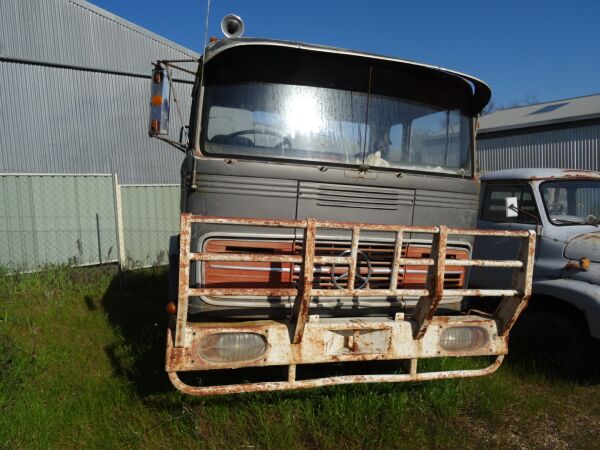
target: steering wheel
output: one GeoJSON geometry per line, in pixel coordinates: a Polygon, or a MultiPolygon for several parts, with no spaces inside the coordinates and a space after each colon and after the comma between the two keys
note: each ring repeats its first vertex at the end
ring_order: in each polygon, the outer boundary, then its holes
{"type": "MultiPolygon", "coordinates": [[[[368,271],[366,276],[360,275],[357,263],[357,269],[355,273],[355,280],[360,281],[360,285],[354,289],[360,289],[364,288],[367,284],[372,274],[372,268],[371,263],[369,259],[366,254],[360,251],[357,251],[357,261],[362,260],[366,262],[368,271]]],[[[340,281],[347,280],[349,275],[349,270],[339,275],[335,275],[336,264],[334,263],[331,267],[331,280],[333,285],[338,289],[344,289],[339,283],[340,281]]],[[[349,249],[339,254],[340,258],[348,255],[352,252],[349,249]]]]}
{"type": "Polygon", "coordinates": [[[290,139],[281,133],[272,130],[258,129],[250,129],[246,130],[242,130],[231,133],[223,137],[223,143],[230,143],[240,136],[252,134],[256,134],[274,136],[279,138],[280,142],[273,146],[273,148],[279,148],[283,150],[292,150],[292,145],[290,139]]]}

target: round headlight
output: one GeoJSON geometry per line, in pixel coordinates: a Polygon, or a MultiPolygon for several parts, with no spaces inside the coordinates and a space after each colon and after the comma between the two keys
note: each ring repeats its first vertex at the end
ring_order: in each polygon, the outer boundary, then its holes
{"type": "Polygon", "coordinates": [[[451,327],[445,329],[440,336],[440,347],[448,351],[454,351],[475,350],[487,344],[488,340],[488,334],[486,330],[480,327],[451,327]]]}
{"type": "Polygon", "coordinates": [[[212,362],[225,362],[242,361],[255,359],[263,355],[267,349],[267,342],[264,336],[261,334],[249,332],[233,332],[231,333],[216,333],[207,335],[202,342],[199,351],[200,356],[205,359],[212,362]]]}

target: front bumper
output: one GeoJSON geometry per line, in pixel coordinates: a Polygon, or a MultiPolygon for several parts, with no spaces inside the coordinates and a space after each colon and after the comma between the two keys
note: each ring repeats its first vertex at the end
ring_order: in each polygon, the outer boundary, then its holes
{"type": "Polygon", "coordinates": [[[416,227],[315,221],[310,219],[299,221],[191,216],[181,214],[179,285],[177,317],[172,320],[168,333],[166,369],[173,384],[185,393],[204,396],[222,394],[307,388],[337,384],[411,381],[478,376],[490,373],[497,369],[507,351],[508,333],[529,299],[535,246],[535,233],[527,231],[496,231],[461,229],[449,229],[445,227],[416,227]],[[304,250],[301,256],[252,254],[194,253],[190,251],[190,235],[192,222],[279,227],[304,228],[304,250]],[[292,289],[190,288],[189,263],[193,261],[253,261],[293,263],[302,264],[302,275],[297,287],[292,289]],[[192,322],[188,320],[189,297],[204,296],[240,296],[293,297],[295,300],[288,321],[269,320],[224,322],[192,322]],[[395,233],[396,239],[391,279],[387,289],[354,288],[360,232],[364,230],[380,230],[395,233]],[[361,317],[320,319],[311,308],[311,298],[349,296],[356,298],[389,297],[397,300],[415,296],[419,299],[409,318],[398,312],[394,318],[373,318],[361,317]],[[518,261],[481,260],[451,260],[446,258],[446,247],[449,234],[515,237],[523,239],[518,261]],[[178,377],[179,372],[245,368],[271,366],[288,366],[287,381],[266,382],[211,386],[189,386],[178,377]],[[515,268],[511,289],[500,290],[444,289],[444,274],[446,266],[515,268]],[[349,375],[297,380],[296,367],[305,365],[356,362],[378,360],[407,361],[407,371],[401,374],[349,375]],[[264,347],[251,359],[216,359],[207,357],[203,347],[210,335],[226,335],[238,333],[257,334],[264,347]],[[503,300],[493,316],[435,316],[442,299],[447,296],[501,296],[503,300]],[[315,255],[315,235],[318,227],[352,230],[352,249],[348,257],[320,257],[315,255]],[[496,356],[495,361],[484,369],[437,372],[418,372],[418,360],[449,356],[496,356]],[[348,288],[333,290],[315,289],[312,284],[315,263],[326,264],[348,264],[348,288]],[[401,255],[403,233],[428,233],[432,235],[432,252],[429,258],[406,258],[401,255]],[[429,268],[425,289],[402,289],[397,286],[398,273],[404,265],[419,265],[429,268]],[[463,333],[452,329],[462,327],[479,336],[475,345],[447,343],[463,333]]]}
{"type": "Polygon", "coordinates": [[[286,323],[268,320],[249,322],[227,323],[188,323],[186,327],[185,347],[174,347],[173,326],[169,329],[167,345],[166,371],[176,387],[186,393],[202,396],[231,393],[297,389],[339,384],[379,382],[397,382],[478,376],[491,373],[497,369],[508,350],[507,336],[499,336],[498,324],[495,320],[474,316],[444,316],[434,317],[425,336],[420,340],[413,339],[415,323],[398,315],[396,319],[358,319],[348,320],[312,318],[306,325],[303,340],[297,344],[292,343],[286,323]],[[233,362],[213,362],[203,358],[200,348],[205,338],[212,333],[246,332],[261,334],[267,342],[267,350],[257,359],[233,362]],[[289,366],[288,380],[282,381],[199,387],[186,385],[179,378],[176,372],[256,367],[289,366]],[[383,375],[352,375],[296,380],[295,374],[296,366],[306,364],[370,361],[376,360],[404,360],[408,362],[408,373],[383,375]],[[424,358],[446,357],[450,356],[497,356],[495,360],[488,368],[456,371],[418,373],[417,361],[424,358]],[[488,333],[485,342],[477,348],[455,351],[445,350],[440,344],[440,337],[444,330],[453,327],[478,327],[488,333]]]}

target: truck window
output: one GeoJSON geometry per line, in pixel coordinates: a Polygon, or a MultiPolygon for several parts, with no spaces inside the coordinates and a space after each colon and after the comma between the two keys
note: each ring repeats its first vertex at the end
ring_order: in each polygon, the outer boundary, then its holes
{"type": "Polygon", "coordinates": [[[535,218],[539,219],[530,187],[524,184],[518,185],[487,185],[481,219],[493,222],[517,223],[534,224],[538,223],[535,218]],[[517,197],[519,208],[519,213],[518,217],[507,218],[505,211],[505,197],[517,197]]]}
{"type": "Polygon", "coordinates": [[[562,180],[558,181],[551,181],[545,182],[540,186],[540,190],[549,219],[556,225],[567,226],[581,224],[589,222],[588,217],[592,216],[596,219],[600,214],[600,182],[588,180],[562,180]]]}
{"type": "Polygon", "coordinates": [[[448,92],[438,95],[429,88],[408,89],[409,84],[398,83],[397,75],[377,66],[365,67],[358,71],[351,67],[333,66],[325,68],[315,65],[309,72],[305,67],[299,75],[293,70],[265,74],[256,68],[227,72],[225,80],[221,68],[217,78],[207,69],[202,116],[200,148],[207,156],[240,157],[247,159],[291,160],[320,164],[338,164],[441,174],[468,176],[472,174],[471,153],[471,117],[462,103],[462,93],[454,93],[451,99],[447,99],[448,92]]]}

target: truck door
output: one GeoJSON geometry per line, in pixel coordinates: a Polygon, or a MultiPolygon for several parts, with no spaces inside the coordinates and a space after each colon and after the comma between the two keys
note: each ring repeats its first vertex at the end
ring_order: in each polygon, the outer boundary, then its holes
{"type": "MultiPolygon", "coordinates": [[[[486,183],[482,186],[479,215],[477,222],[477,228],[491,230],[535,230],[540,221],[534,198],[530,185],[524,182],[506,183],[486,183]],[[516,217],[507,217],[505,199],[509,197],[517,197],[518,212],[516,217]]],[[[519,242],[515,239],[500,237],[476,237],[474,242],[473,259],[492,259],[505,260],[514,259],[517,255],[519,242]]],[[[511,270],[492,271],[488,268],[473,268],[470,275],[470,285],[477,288],[497,288],[510,282],[512,274],[511,270]]],[[[539,248],[536,244],[536,253],[539,248]]],[[[540,245],[539,238],[537,244],[540,245]]]]}

